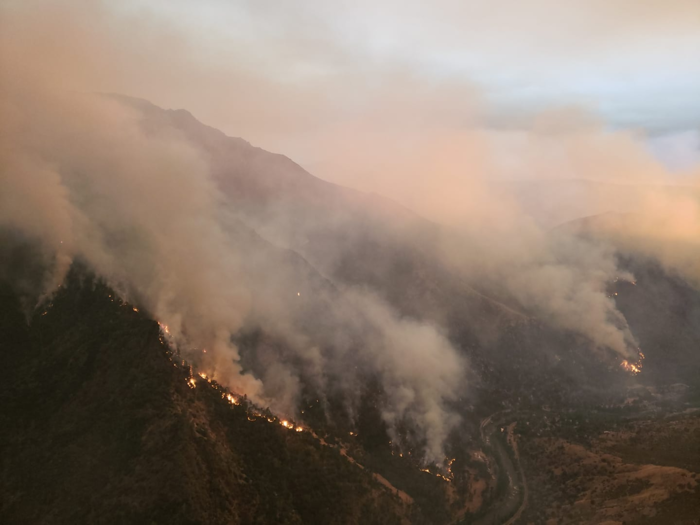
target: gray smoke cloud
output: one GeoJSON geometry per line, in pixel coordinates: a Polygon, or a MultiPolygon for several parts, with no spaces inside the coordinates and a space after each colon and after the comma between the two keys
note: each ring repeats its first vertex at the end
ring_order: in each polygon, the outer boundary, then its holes
{"type": "MultiPolygon", "coordinates": [[[[448,407],[462,392],[467,365],[448,340],[429,304],[418,304],[422,320],[408,317],[376,291],[334,283],[335,291],[314,292],[327,308],[298,315],[284,296],[306,301],[307,290],[297,291],[298,274],[277,261],[288,247],[306,257],[325,276],[344,261],[338,242],[328,242],[326,253],[305,253],[308,240],[285,225],[290,207],[269,209],[263,214],[236,208],[217,174],[212,155],[175,128],[145,129],[140,109],[110,98],[85,95],[85,91],[125,92],[163,101],[191,101],[207,116],[232,115],[228,126],[299,151],[313,171],[329,180],[388,196],[440,225],[428,254],[472,285],[504,296],[508,306],[579,334],[626,357],[634,352],[635,339],[605,288],[618,277],[633,279],[617,267],[616,248],[652,256],[693,283],[700,283],[700,238],[699,173],[695,167],[676,179],[644,148],[644,137],[635,132],[607,130],[585,111],[566,109],[493,126],[493,114],[478,88],[462,80],[429,78],[401,63],[379,64],[360,60],[322,39],[329,27],[303,23],[318,40],[281,32],[251,65],[241,40],[229,62],[242,65],[233,68],[197,59],[188,37],[163,20],[113,12],[103,3],[31,1],[3,5],[0,53],[3,75],[0,86],[0,226],[10,226],[39,241],[56,262],[46,290],[57,287],[76,256],[83,259],[124,297],[143,306],[170,329],[181,348],[197,348],[197,359],[221,382],[272,408],[293,415],[306,382],[322,392],[337,388],[348,397],[348,412],[354,411],[358,381],[363,373],[379,375],[388,400],[382,414],[392,429],[403,419],[411,419],[428,443],[429,458],[440,459],[444,440],[458,420],[448,407]],[[233,339],[252,321],[283,338],[259,348],[258,367],[248,367],[233,339]],[[582,238],[568,228],[551,229],[586,215],[610,212],[632,214],[629,219],[598,223],[598,238],[582,238]],[[337,74],[315,76],[313,67],[294,71],[284,46],[338,65],[337,74]],[[269,73],[280,68],[297,80],[285,83],[269,73]],[[273,258],[265,240],[281,247],[273,258]],[[119,29],[131,23],[128,39],[119,29]]],[[[268,174],[284,174],[287,167],[264,166],[268,174]]],[[[386,209],[386,223],[404,221],[386,209]]],[[[412,221],[405,219],[405,238],[412,237],[412,221]]]]}
{"type": "MultiPolygon", "coordinates": [[[[79,258],[125,298],[144,308],[168,328],[187,358],[195,358],[209,375],[236,391],[246,393],[253,401],[290,415],[297,415],[301,382],[298,367],[272,353],[258,374],[243,368],[238,348],[231,340],[252,315],[270,331],[284,337],[285,352],[301,363],[303,374],[323,392],[325,375],[347,376],[346,393],[357,392],[363,373],[379,374],[387,397],[384,415],[390,429],[407,418],[414,422],[425,442],[429,459],[441,460],[444,440],[458,420],[445,406],[459,393],[466,366],[443,334],[429,324],[401,319],[390,307],[371,294],[347,291],[341,306],[313,321],[330,324],[330,330],[344,331],[343,318],[362,315],[358,325],[346,329],[357,334],[370,330],[351,344],[340,341],[316,341],[297,326],[292,307],[283,307],[273,299],[280,285],[268,282],[267,289],[253,287],[249,271],[265,257],[254,243],[230,232],[234,220],[224,195],[219,191],[203,154],[177,133],[149,134],[143,130],[138,112],[108,98],[59,93],[20,83],[3,86],[1,119],[4,138],[0,166],[0,227],[9,227],[39,241],[56,260],[46,293],[61,282],[72,260],[79,258]],[[341,370],[347,366],[362,369],[354,374],[341,370]],[[313,345],[326,343],[325,354],[313,345]]],[[[290,278],[284,266],[267,263],[266,280],[290,278]]]]}
{"type": "Polygon", "coordinates": [[[79,95],[40,93],[22,86],[23,90],[3,89],[3,100],[2,209],[0,224],[16,228],[31,237],[41,239],[47,249],[56,253],[58,262],[51,283],[60,283],[72,258],[82,257],[96,272],[129,299],[133,297],[169,327],[177,339],[186,334],[191,341],[221,357],[221,366],[231,365],[232,381],[255,396],[260,388],[259,382],[236,368],[237,350],[229,343],[232,332],[240,326],[249,301],[249,292],[241,284],[237,253],[230,248],[218,216],[220,195],[207,174],[206,165],[184,141],[149,138],[138,129],[136,117],[112,102],[79,95]]]}
{"type": "Polygon", "coordinates": [[[641,253],[661,261],[670,270],[697,284],[699,188],[697,166],[679,174],[670,171],[649,152],[643,132],[606,129],[592,114],[577,108],[564,108],[546,112],[514,129],[493,128],[484,123],[477,110],[463,109],[462,116],[431,122],[431,108],[447,105],[449,90],[435,88],[431,97],[415,97],[410,105],[393,99],[393,90],[376,91],[377,101],[349,123],[340,123],[334,132],[318,138],[326,160],[318,166],[323,175],[362,189],[388,195],[428,218],[451,227],[440,248],[441,258],[471,283],[489,283],[486,288],[506,290],[520,308],[557,326],[586,335],[600,347],[612,348],[625,358],[635,351],[635,339],[605,288],[616,279],[635,279],[617,266],[618,251],[641,253]],[[590,215],[624,214],[628,220],[596,223],[596,236],[580,237],[581,230],[566,225],[590,215]],[[351,152],[362,151],[361,158],[351,152]]]}

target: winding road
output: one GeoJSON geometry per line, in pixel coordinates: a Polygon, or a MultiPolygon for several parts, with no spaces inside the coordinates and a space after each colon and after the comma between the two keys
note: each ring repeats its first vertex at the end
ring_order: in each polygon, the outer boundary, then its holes
{"type": "Polygon", "coordinates": [[[497,416],[505,416],[507,413],[496,413],[482,420],[480,426],[481,437],[485,447],[491,450],[494,458],[499,466],[497,486],[505,482],[506,488],[501,493],[491,504],[485,515],[475,521],[473,525],[512,525],[519,519],[527,506],[528,490],[524,473],[522,469],[517,443],[513,432],[516,422],[511,422],[506,428],[505,420],[497,416]],[[506,440],[500,435],[506,433],[506,440]],[[512,450],[512,455],[508,452],[508,447],[512,450]]]}

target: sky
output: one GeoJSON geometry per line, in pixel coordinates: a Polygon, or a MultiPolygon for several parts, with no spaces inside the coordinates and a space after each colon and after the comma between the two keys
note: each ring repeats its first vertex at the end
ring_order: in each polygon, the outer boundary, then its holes
{"type": "Polygon", "coordinates": [[[700,117],[700,4],[693,0],[574,0],[566,2],[547,0],[445,1],[430,2],[408,1],[303,2],[286,5],[282,2],[168,1],[145,2],[129,0],[118,7],[126,16],[146,14],[177,26],[187,35],[193,50],[209,60],[226,62],[229,55],[243,52],[249,62],[280,82],[314,83],[364,67],[406,67],[435,82],[455,80],[476,84],[496,107],[496,111],[527,112],[557,104],[579,104],[600,112],[611,125],[645,127],[657,130],[697,127],[700,117]]]}
{"type": "Polygon", "coordinates": [[[60,88],[114,92],[145,98],[164,107],[185,108],[206,123],[271,150],[281,152],[333,179],[316,144],[326,135],[342,133],[352,121],[395,122],[396,113],[413,115],[401,125],[441,126],[459,130],[475,126],[509,130],[529,127],[539,113],[573,106],[599,120],[604,128],[630,130],[647,135],[653,153],[673,170],[683,170],[700,160],[700,3],[695,0],[540,0],[450,1],[311,1],[293,3],[267,0],[246,1],[126,0],[111,3],[98,0],[7,0],[6,11],[4,30],[23,30],[22,26],[43,27],[30,45],[41,49],[48,64],[70,63],[73,70],[55,80],[60,88]]]}

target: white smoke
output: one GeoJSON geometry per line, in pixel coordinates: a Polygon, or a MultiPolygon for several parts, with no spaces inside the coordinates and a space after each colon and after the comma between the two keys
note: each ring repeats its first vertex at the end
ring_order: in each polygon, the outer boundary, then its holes
{"type": "MultiPolygon", "coordinates": [[[[42,242],[44,249],[58,257],[51,283],[60,284],[72,260],[78,257],[121,294],[144,308],[168,328],[183,349],[207,350],[206,354],[198,354],[203,366],[223,384],[248,395],[255,402],[294,414],[299,401],[300,379],[294,368],[282,360],[269,359],[259,377],[244,371],[233,338],[250,312],[252,294],[267,292],[250,288],[249,276],[242,267],[241,257],[255,258],[253,245],[230,237],[226,229],[226,206],[200,154],[182,137],[147,134],[140,128],[138,114],[107,98],[36,91],[28,94],[6,89],[2,92],[2,132],[6,138],[0,171],[0,227],[10,227],[42,242]]],[[[400,419],[411,418],[426,440],[430,459],[440,460],[444,441],[458,419],[444,406],[460,389],[465,367],[448,341],[429,325],[399,319],[388,306],[372,296],[354,294],[347,299],[348,308],[326,319],[342,330],[342,315],[361,311],[374,335],[365,339],[354,357],[333,348],[323,358],[309,338],[294,326],[292,313],[268,305],[263,307],[270,330],[287,338],[287,350],[306,363],[306,374],[322,388],[324,375],[330,370],[340,373],[341,365],[333,360],[349,359],[381,377],[387,395],[386,419],[390,426],[400,419]]],[[[356,391],[360,380],[355,376],[346,389],[356,391]]],[[[284,267],[271,268],[270,275],[284,275],[284,267]]]]}

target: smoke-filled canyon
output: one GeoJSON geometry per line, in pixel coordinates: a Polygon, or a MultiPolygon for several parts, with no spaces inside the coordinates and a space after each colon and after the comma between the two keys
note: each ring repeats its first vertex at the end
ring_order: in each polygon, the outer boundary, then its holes
{"type": "MultiPolygon", "coordinates": [[[[101,2],[9,2],[2,7],[0,105],[0,227],[6,237],[39,245],[44,271],[36,288],[22,288],[28,312],[51,301],[74,263],[83,264],[129,303],[169,328],[170,340],[184,358],[223,385],[278,414],[302,421],[305,400],[319,399],[326,412],[341,411],[348,421],[356,421],[368,383],[382,390],[381,417],[395,441],[408,426],[426,461],[442,464],[449,435],[462,423],[464,406],[474,402],[482,371],[473,365],[469,349],[498,347],[501,330],[543,330],[571,337],[593,364],[639,360],[639,336],[618,305],[610,283],[638,280],[628,257],[649,261],[696,289],[700,289],[700,165],[693,158],[681,171],[673,170],[652,153],[649,134],[640,127],[607,124],[595,109],[576,103],[536,105],[511,117],[480,83],[446,74],[431,76],[401,60],[385,63],[333,41],[320,4],[290,14],[300,25],[292,31],[272,9],[264,3],[243,3],[228,36],[231,49],[225,59],[216,55],[225,46],[212,35],[193,45],[191,31],[134,2],[115,8],[101,2]],[[241,26],[251,20],[265,20],[271,43],[264,48],[241,26]],[[279,148],[291,158],[256,147],[279,148]],[[295,53],[310,58],[295,64],[295,53]]],[[[678,6],[697,18],[695,3],[677,1],[678,6]]]]}

